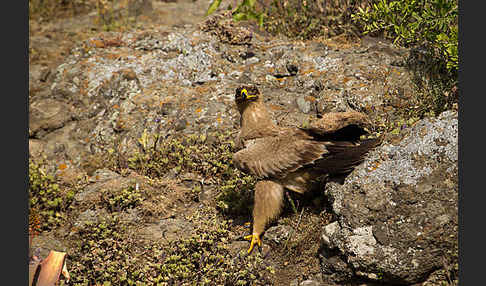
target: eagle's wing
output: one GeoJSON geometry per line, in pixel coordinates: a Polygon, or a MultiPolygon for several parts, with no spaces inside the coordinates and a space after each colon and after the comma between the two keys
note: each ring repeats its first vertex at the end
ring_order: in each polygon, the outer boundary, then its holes
{"type": "Polygon", "coordinates": [[[335,174],[341,174],[351,172],[354,167],[362,162],[367,152],[380,144],[382,140],[378,138],[361,140],[360,136],[369,133],[366,129],[371,127],[371,122],[366,114],[354,111],[346,112],[334,112],[323,115],[321,119],[312,123],[310,127],[303,129],[319,141],[325,141],[326,147],[328,154],[314,163],[314,167],[324,173],[335,174]]]}
{"type": "Polygon", "coordinates": [[[365,156],[369,151],[377,146],[382,142],[382,138],[370,139],[360,140],[359,142],[339,141],[331,141],[326,143],[326,148],[329,153],[314,162],[313,167],[324,173],[337,175],[338,174],[345,174],[350,172],[359,164],[364,160],[365,156]]]}
{"type": "Polygon", "coordinates": [[[312,137],[300,130],[294,130],[290,129],[277,136],[273,136],[255,139],[255,142],[246,148],[239,151],[233,155],[233,162],[237,168],[256,176],[261,177],[282,177],[289,173],[294,171],[305,165],[310,164],[324,156],[328,151],[325,146],[324,142],[312,140],[312,137]]]}
{"type": "Polygon", "coordinates": [[[342,132],[348,129],[346,133],[352,132],[358,137],[366,133],[365,128],[369,128],[371,126],[371,122],[366,114],[354,111],[350,111],[346,112],[333,112],[324,114],[321,119],[311,123],[311,125],[306,129],[311,131],[315,134],[324,135],[322,136],[334,134],[338,132],[342,132]]]}

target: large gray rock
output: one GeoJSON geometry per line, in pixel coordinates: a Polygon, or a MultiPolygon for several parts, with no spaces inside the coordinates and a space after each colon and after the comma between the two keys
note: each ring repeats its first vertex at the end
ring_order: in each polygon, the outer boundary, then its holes
{"type": "Polygon", "coordinates": [[[444,266],[444,263],[457,263],[458,231],[458,127],[457,112],[448,111],[443,113],[436,119],[423,119],[410,129],[398,145],[385,144],[372,151],[363,164],[347,177],[344,184],[330,183],[326,186],[326,192],[332,202],[332,208],[337,216],[337,221],[323,227],[321,261],[322,271],[332,280],[345,280],[357,276],[388,283],[409,284],[424,281],[430,273],[444,266]]]}

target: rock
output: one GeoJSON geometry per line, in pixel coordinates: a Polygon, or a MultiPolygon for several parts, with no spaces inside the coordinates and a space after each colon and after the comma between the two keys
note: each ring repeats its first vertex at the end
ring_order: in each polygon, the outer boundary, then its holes
{"type": "Polygon", "coordinates": [[[81,180],[87,175],[86,172],[70,163],[69,161],[60,163],[57,168],[57,170],[55,174],[56,179],[59,179],[60,182],[73,186],[81,180]]]}
{"type": "Polygon", "coordinates": [[[30,91],[38,87],[39,87],[40,82],[45,82],[50,73],[50,69],[41,65],[30,65],[29,68],[29,91],[30,91]]]}
{"type": "Polygon", "coordinates": [[[70,110],[70,106],[62,102],[57,101],[52,99],[45,99],[38,101],[34,102],[30,107],[29,120],[29,127],[30,131],[34,134],[39,133],[41,130],[45,132],[54,130],[63,127],[71,118],[70,110]]]}
{"type": "Polygon", "coordinates": [[[198,198],[200,202],[209,202],[213,199],[218,195],[218,190],[217,186],[213,185],[203,185],[203,187],[201,191],[198,195],[198,198]]]}
{"type": "Polygon", "coordinates": [[[229,251],[233,257],[234,257],[239,254],[243,256],[247,254],[247,251],[249,246],[249,242],[247,241],[234,241],[229,244],[229,251]]]}
{"type": "Polygon", "coordinates": [[[35,139],[29,139],[29,156],[35,159],[41,157],[44,151],[45,146],[45,142],[41,140],[35,139]]]}
{"type": "Polygon", "coordinates": [[[313,280],[306,280],[302,281],[299,285],[302,286],[319,286],[322,284],[317,281],[313,280]]]}
{"type": "Polygon", "coordinates": [[[339,231],[340,227],[337,221],[324,226],[321,237],[323,243],[327,246],[329,246],[331,241],[330,238],[332,236],[339,231]]]}
{"type": "Polygon", "coordinates": [[[66,123],[66,125],[58,129],[52,131],[44,135],[42,139],[45,143],[43,152],[51,162],[57,164],[64,161],[71,161],[74,166],[79,166],[80,162],[87,157],[88,151],[84,143],[73,136],[79,129],[80,127],[77,122],[71,121],[66,123]]]}
{"type": "Polygon", "coordinates": [[[182,118],[182,119],[177,120],[175,124],[175,131],[181,131],[185,129],[187,127],[188,123],[186,119],[182,118]]]}
{"type": "Polygon", "coordinates": [[[166,242],[179,239],[183,237],[190,237],[194,228],[191,223],[185,220],[176,218],[168,218],[160,220],[157,224],[152,224],[145,227],[141,229],[140,233],[144,238],[157,241],[164,241],[166,242]]]}
{"type": "Polygon", "coordinates": [[[32,242],[31,249],[34,254],[39,256],[41,259],[46,258],[51,250],[62,252],[69,252],[68,247],[65,246],[63,242],[56,238],[56,236],[52,233],[41,233],[33,236],[32,242]]]}
{"type": "MultiPolygon", "coordinates": [[[[139,192],[152,190],[145,179],[133,174],[127,177],[124,177],[114,172],[103,169],[99,169],[89,179],[90,184],[89,184],[81,191],[74,196],[74,200],[80,205],[80,209],[88,208],[92,205],[97,205],[101,204],[104,208],[108,202],[113,196],[116,196],[128,189],[134,191],[138,190],[139,192]]],[[[116,209],[108,209],[109,212],[121,211],[115,208],[116,209]]]]}
{"type": "Polygon", "coordinates": [[[89,182],[99,183],[118,178],[122,177],[121,176],[121,175],[108,169],[99,169],[95,171],[89,179],[89,182]]]}
{"type": "Polygon", "coordinates": [[[265,239],[271,241],[272,241],[278,244],[283,243],[287,240],[292,229],[290,226],[284,225],[278,225],[268,228],[265,232],[265,239]]]}
{"type": "Polygon", "coordinates": [[[332,202],[332,208],[337,216],[338,220],[325,227],[322,234],[323,247],[321,261],[323,274],[333,271],[334,279],[349,280],[350,274],[388,283],[411,284],[424,281],[431,272],[443,267],[443,257],[451,259],[457,258],[458,201],[457,135],[458,129],[457,112],[448,111],[443,113],[437,118],[427,118],[418,122],[397,145],[385,144],[372,151],[364,162],[347,177],[344,184],[330,183],[326,185],[326,191],[332,202]]]}
{"type": "Polygon", "coordinates": [[[298,66],[296,64],[292,63],[288,63],[286,66],[287,70],[288,71],[290,76],[295,76],[298,72],[298,66]]]}
{"type": "Polygon", "coordinates": [[[88,209],[80,214],[74,224],[74,226],[80,228],[84,227],[84,225],[89,224],[94,224],[98,222],[98,214],[96,211],[88,209]]]}
{"type": "Polygon", "coordinates": [[[300,111],[306,114],[307,114],[311,111],[312,105],[313,104],[309,101],[303,96],[296,98],[296,103],[300,111]]]}

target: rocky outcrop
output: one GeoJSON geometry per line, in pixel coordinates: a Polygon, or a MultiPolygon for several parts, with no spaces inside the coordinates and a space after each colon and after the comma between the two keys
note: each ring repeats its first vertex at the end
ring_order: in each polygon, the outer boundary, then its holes
{"type": "MultiPolygon", "coordinates": [[[[88,156],[113,147],[115,141],[118,149],[127,154],[138,151],[137,140],[144,132],[164,136],[178,132],[185,134],[233,129],[238,121],[232,97],[235,87],[243,82],[252,82],[260,86],[263,93],[268,100],[276,121],[286,125],[302,125],[318,115],[329,111],[360,110],[381,121],[388,117],[392,120],[399,103],[388,100],[390,90],[399,89],[402,96],[395,100],[404,103],[412,93],[409,75],[403,67],[393,65],[407,53],[395,48],[395,53],[381,53],[375,46],[387,45],[382,43],[368,44],[354,50],[333,49],[320,42],[294,42],[281,38],[269,39],[255,32],[251,36],[246,29],[232,25],[215,24],[208,20],[202,30],[198,28],[173,28],[169,31],[149,31],[129,33],[105,33],[77,45],[63,63],[52,72],[48,99],[45,91],[32,94],[30,101],[30,138],[41,143],[52,139],[64,152],[54,152],[55,148],[46,148],[47,157],[58,163],[68,161],[79,167],[88,156]],[[221,28],[228,35],[238,38],[241,33],[245,34],[240,43],[220,41],[221,28]]],[[[214,23],[227,23],[220,18],[214,23]]]]}
{"type": "Polygon", "coordinates": [[[366,161],[347,178],[344,184],[330,183],[326,186],[326,193],[332,201],[332,209],[338,219],[322,228],[322,239],[321,264],[323,273],[334,280],[343,281],[359,276],[371,280],[400,284],[411,284],[423,281],[435,270],[457,262],[458,248],[458,127],[457,112],[448,111],[441,114],[438,118],[421,120],[408,130],[403,131],[403,139],[396,145],[386,144],[371,152],[366,161]]]}

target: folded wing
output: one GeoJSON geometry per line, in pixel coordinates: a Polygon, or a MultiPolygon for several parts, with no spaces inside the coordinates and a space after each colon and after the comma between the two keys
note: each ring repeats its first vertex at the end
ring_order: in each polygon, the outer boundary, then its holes
{"type": "Polygon", "coordinates": [[[361,113],[352,111],[351,112],[328,113],[307,128],[286,129],[277,135],[254,139],[254,143],[246,148],[241,150],[234,154],[233,161],[236,167],[246,172],[261,178],[283,178],[288,174],[300,168],[312,168],[320,172],[330,174],[344,174],[352,171],[354,167],[362,162],[367,152],[381,143],[380,139],[359,140],[361,135],[367,134],[366,128],[370,126],[370,122],[367,116],[361,113]]]}
{"type": "Polygon", "coordinates": [[[266,137],[256,139],[252,145],[239,151],[233,155],[233,161],[237,168],[256,176],[261,177],[283,177],[307,164],[311,164],[328,153],[324,142],[315,141],[312,137],[300,130],[290,130],[277,136],[266,137]]]}

